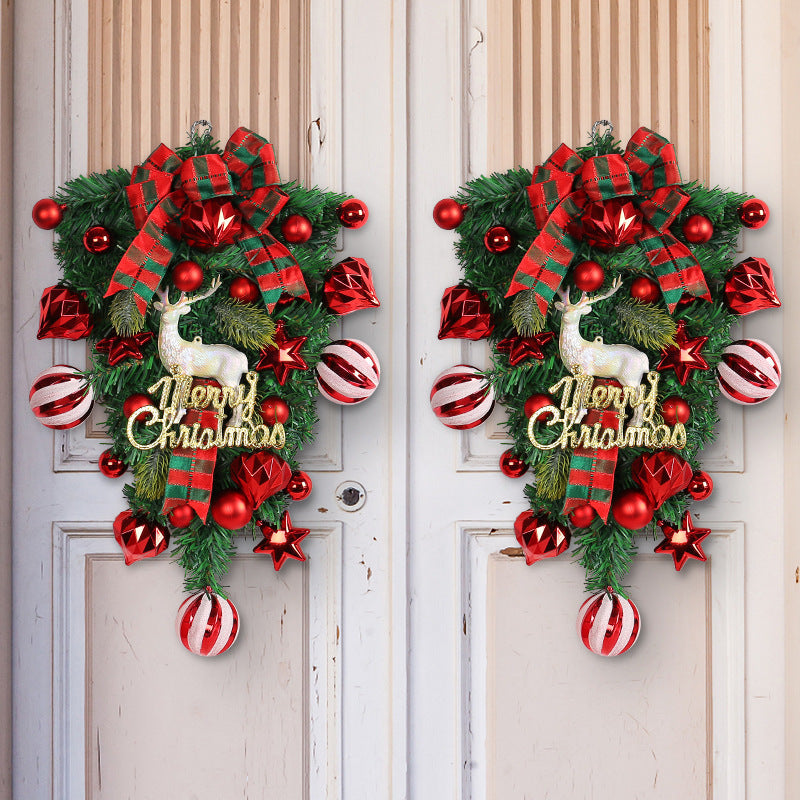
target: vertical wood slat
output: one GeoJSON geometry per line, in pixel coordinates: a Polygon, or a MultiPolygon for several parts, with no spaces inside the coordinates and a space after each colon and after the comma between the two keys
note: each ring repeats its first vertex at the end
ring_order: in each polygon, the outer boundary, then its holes
{"type": "Polygon", "coordinates": [[[503,170],[519,164],[531,167],[545,159],[562,140],[573,146],[585,143],[594,120],[607,117],[615,124],[615,133],[623,142],[642,124],[667,136],[676,146],[683,178],[708,181],[709,126],[708,121],[708,0],[674,0],[670,4],[652,0],[526,0],[487,0],[488,90],[488,171],[503,170]]]}
{"type": "Polygon", "coordinates": [[[309,0],[138,0],[89,0],[89,170],[99,172],[117,165],[129,167],[142,161],[161,140],[173,147],[184,143],[192,121],[203,118],[212,122],[215,136],[223,142],[241,124],[254,130],[273,142],[282,179],[307,179],[310,166],[305,142],[310,104],[309,87],[309,0]]]}

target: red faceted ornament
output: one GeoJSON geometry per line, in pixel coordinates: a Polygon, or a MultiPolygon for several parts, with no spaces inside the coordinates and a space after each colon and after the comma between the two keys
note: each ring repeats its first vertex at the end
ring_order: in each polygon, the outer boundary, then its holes
{"type": "Polygon", "coordinates": [[[264,450],[239,455],[231,464],[230,469],[231,477],[240,488],[251,508],[255,510],[269,497],[284,489],[292,478],[292,471],[288,464],[281,458],[264,450]]]}
{"type": "Polygon", "coordinates": [[[635,299],[639,300],[643,303],[655,303],[661,298],[661,292],[658,283],[645,276],[639,276],[632,282],[630,290],[630,296],[635,299]]]}
{"type": "Polygon", "coordinates": [[[641,455],[636,458],[631,468],[631,474],[635,482],[640,486],[648,501],[654,509],[658,509],[664,501],[686,488],[692,479],[692,466],[681,457],[669,451],[662,450],[651,453],[641,455]]]}
{"type": "Polygon", "coordinates": [[[714,231],[713,223],[705,216],[696,214],[688,217],[683,224],[682,229],[684,237],[688,242],[693,244],[706,243],[712,238],[714,231]]]}
{"type": "Polygon", "coordinates": [[[664,399],[661,406],[662,415],[665,421],[668,425],[673,426],[679,423],[686,424],[690,418],[691,414],[691,408],[688,402],[679,396],[674,395],[664,399]]]}
{"type": "Polygon", "coordinates": [[[555,334],[550,331],[545,331],[530,337],[524,337],[517,335],[513,335],[500,340],[496,345],[496,351],[508,353],[509,365],[516,366],[527,359],[544,360],[543,347],[555,338],[555,334]]]}
{"type": "Polygon", "coordinates": [[[499,464],[502,473],[508,477],[513,478],[518,478],[525,474],[528,470],[528,465],[523,458],[516,454],[510,449],[503,452],[500,458],[499,464]]]}
{"type": "Polygon", "coordinates": [[[653,549],[657,553],[668,553],[672,555],[676,571],[680,571],[689,558],[706,562],[706,557],[700,544],[711,533],[711,529],[695,528],[691,519],[690,511],[686,511],[681,525],[677,528],[663,520],[656,521],[666,537],[653,549]]]}
{"type": "Polygon", "coordinates": [[[710,475],[706,471],[698,470],[693,473],[692,478],[687,488],[688,492],[693,499],[697,501],[701,501],[706,499],[713,493],[713,481],[710,475]]]}
{"type": "Polygon", "coordinates": [[[308,337],[290,337],[286,335],[283,321],[277,321],[273,339],[275,345],[269,345],[260,352],[260,359],[255,368],[257,370],[273,369],[277,380],[280,385],[284,385],[291,370],[304,370],[308,368],[306,362],[300,355],[300,351],[308,337]]]}
{"type": "Polygon", "coordinates": [[[281,232],[284,238],[288,243],[295,244],[304,243],[309,240],[313,232],[313,228],[309,220],[305,216],[295,214],[288,216],[281,226],[281,232]]]}
{"type": "Polygon", "coordinates": [[[84,234],[83,239],[83,243],[86,250],[90,253],[96,255],[104,253],[112,247],[113,243],[113,239],[109,231],[101,225],[90,226],[84,234]]]}
{"type": "Polygon", "coordinates": [[[191,292],[197,290],[202,285],[204,278],[203,268],[196,262],[189,260],[185,260],[177,263],[173,268],[171,277],[173,284],[176,288],[182,292],[191,292]]]}
{"type": "Polygon", "coordinates": [[[603,284],[605,280],[605,273],[600,264],[594,261],[588,260],[580,263],[575,266],[573,270],[573,284],[580,290],[586,292],[592,292],[598,290],[603,284]]]}
{"type": "Polygon", "coordinates": [[[441,228],[447,230],[452,230],[459,226],[463,221],[467,206],[459,203],[454,199],[450,198],[444,198],[435,205],[433,212],[433,217],[436,224],[441,228]]]}
{"type": "Polygon", "coordinates": [[[168,515],[168,519],[171,525],[176,528],[184,528],[188,527],[196,516],[195,512],[192,506],[187,503],[173,508],[168,515]]]}
{"type": "MultiPolygon", "coordinates": [[[[126,398],[123,404],[123,413],[127,419],[140,409],[146,406],[155,406],[153,399],[149,395],[142,393],[135,393],[126,398]]],[[[142,421],[143,416],[139,416],[137,421],[142,421]]]]}
{"type": "Polygon", "coordinates": [[[743,225],[750,229],[758,229],[764,226],[768,222],[770,213],[768,206],[765,202],[756,198],[754,198],[747,201],[740,206],[738,211],[740,220],[743,225]]]}
{"type": "Polygon", "coordinates": [[[127,465],[124,460],[116,455],[111,449],[107,449],[101,455],[98,462],[99,469],[104,476],[111,478],[119,478],[127,469],[127,465]]]}
{"type": "Polygon", "coordinates": [[[221,492],[212,498],[210,508],[213,518],[220,526],[230,530],[237,530],[248,524],[252,517],[253,510],[243,492],[235,489],[229,489],[221,492]]]}
{"type": "Polygon", "coordinates": [[[373,284],[371,269],[363,259],[351,257],[339,262],[330,269],[326,276],[323,290],[326,303],[332,312],[343,315],[362,309],[380,306],[380,302],[376,295],[373,284]]]}
{"type": "MultiPolygon", "coordinates": [[[[531,417],[540,409],[546,406],[555,405],[555,402],[552,397],[547,394],[537,393],[528,397],[524,405],[524,413],[527,418],[531,417]]],[[[540,417],[538,421],[543,421],[544,417],[540,417]]]]}
{"type": "Polygon", "coordinates": [[[597,515],[595,509],[590,504],[586,503],[573,509],[568,515],[571,524],[578,528],[586,528],[592,523],[597,515]]]}
{"type": "Polygon", "coordinates": [[[585,601],[580,608],[577,621],[577,631],[584,646],[595,654],[607,657],[618,656],[630,649],[636,643],[641,628],[639,610],[632,601],[612,591],[610,587],[605,591],[594,595],[585,601]]]}
{"type": "Polygon", "coordinates": [[[43,291],[39,304],[39,327],[37,335],[37,339],[54,338],[60,338],[74,341],[87,337],[94,327],[87,303],[81,295],[68,287],[56,285],[47,288],[43,291]]]}
{"type": "Polygon", "coordinates": [[[612,502],[611,511],[615,519],[621,526],[631,530],[638,530],[651,522],[655,510],[647,497],[642,491],[634,489],[628,489],[616,496],[612,502]]]}
{"type": "Polygon", "coordinates": [[[176,632],[183,646],[193,654],[206,657],[212,657],[227,651],[235,642],[240,628],[238,611],[230,600],[213,592],[209,588],[188,598],[181,604],[176,619],[176,632]]]}
{"type": "Polygon", "coordinates": [[[749,257],[740,262],[729,271],[726,277],[724,293],[725,302],[734,313],[741,315],[746,315],[762,309],[781,307],[781,303],[775,288],[772,269],[766,260],[761,258],[749,257]]]}
{"type": "Polygon", "coordinates": [[[367,222],[369,215],[368,207],[364,202],[358,199],[350,199],[340,205],[337,213],[342,226],[349,229],[356,229],[361,227],[367,222]]]}
{"type": "Polygon", "coordinates": [[[260,291],[258,285],[253,281],[244,276],[238,276],[231,281],[229,288],[229,296],[233,299],[237,300],[242,303],[252,303],[256,302],[260,295],[260,291]]]}
{"type": "Polygon", "coordinates": [[[292,473],[291,478],[286,488],[287,491],[292,500],[299,501],[306,499],[312,491],[313,485],[311,478],[306,472],[298,470],[292,473]]]}
{"type": "Polygon", "coordinates": [[[155,557],[165,550],[169,543],[169,532],[164,528],[143,518],[135,516],[132,512],[126,510],[117,515],[113,525],[115,538],[122,549],[126,566],[141,559],[155,557]]]}
{"type": "Polygon", "coordinates": [[[491,334],[494,329],[494,325],[488,303],[484,296],[470,287],[462,285],[456,285],[445,290],[441,300],[441,318],[438,336],[440,340],[448,338],[459,338],[477,340],[484,338],[491,334]]]}
{"type": "Polygon", "coordinates": [[[484,245],[489,252],[495,254],[501,254],[507,252],[514,245],[514,240],[512,235],[507,228],[498,225],[490,228],[484,235],[484,245]]]}
{"type": "Polygon", "coordinates": [[[625,247],[634,243],[642,233],[642,214],[630,200],[613,198],[609,200],[595,202],[588,205],[584,212],[582,219],[583,238],[588,244],[603,250],[625,247]]]}
{"type": "Polygon", "coordinates": [[[187,245],[203,251],[226,246],[233,244],[241,232],[241,214],[229,200],[215,198],[199,202],[194,202],[187,205],[180,219],[181,235],[187,245]]]}
{"type": "Polygon", "coordinates": [[[562,553],[569,547],[570,539],[570,531],[559,523],[540,513],[536,514],[529,510],[521,513],[516,519],[514,524],[515,536],[523,550],[527,565],[531,565],[541,559],[555,557],[562,553]]]}
{"type": "Polygon", "coordinates": [[[260,406],[260,414],[265,423],[269,426],[273,426],[276,424],[285,424],[289,417],[290,409],[288,403],[281,398],[276,396],[271,396],[264,399],[260,406]]]}
{"type": "Polygon", "coordinates": [[[681,385],[685,385],[693,370],[706,370],[710,367],[701,354],[701,350],[708,340],[708,336],[690,337],[686,330],[686,324],[684,320],[679,320],[675,337],[676,344],[666,347],[662,352],[662,357],[656,368],[660,371],[671,369],[675,371],[676,377],[681,385]]]}
{"type": "Polygon", "coordinates": [[[95,346],[96,352],[107,353],[109,365],[113,366],[126,359],[142,360],[144,355],[141,349],[153,339],[153,332],[144,332],[126,337],[113,335],[100,340],[95,346]]]}
{"type": "Polygon", "coordinates": [[[66,204],[60,204],[50,198],[43,198],[36,203],[32,210],[32,217],[35,224],[40,228],[46,230],[51,230],[58,226],[63,219],[63,213],[67,208],[66,204]]]}
{"type": "Polygon", "coordinates": [[[275,571],[280,570],[287,558],[303,561],[307,559],[300,546],[300,542],[311,533],[309,529],[293,528],[288,510],[284,512],[279,526],[275,529],[267,523],[260,521],[256,523],[261,529],[264,539],[254,547],[253,552],[268,554],[272,556],[275,571]]]}

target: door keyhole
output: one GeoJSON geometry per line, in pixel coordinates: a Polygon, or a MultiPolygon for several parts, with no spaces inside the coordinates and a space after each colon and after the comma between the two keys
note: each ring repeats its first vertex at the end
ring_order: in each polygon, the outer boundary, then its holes
{"type": "Polygon", "coordinates": [[[356,511],[363,507],[366,499],[366,491],[362,485],[354,481],[348,481],[337,487],[336,496],[337,503],[342,510],[350,512],[356,511]]]}

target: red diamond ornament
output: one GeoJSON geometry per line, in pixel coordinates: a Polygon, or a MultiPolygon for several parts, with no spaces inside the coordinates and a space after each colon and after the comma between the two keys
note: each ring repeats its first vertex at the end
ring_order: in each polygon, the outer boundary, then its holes
{"type": "Polygon", "coordinates": [[[263,540],[255,546],[253,552],[270,554],[272,556],[275,570],[279,570],[287,558],[303,561],[307,558],[298,544],[310,533],[309,529],[293,529],[288,510],[283,512],[280,524],[277,528],[271,527],[268,523],[259,521],[256,523],[261,529],[264,536],[263,540]]]}
{"type": "Polygon", "coordinates": [[[131,511],[124,511],[117,515],[113,525],[115,538],[122,549],[126,565],[145,558],[152,558],[163,552],[169,544],[169,533],[167,529],[136,516],[131,511]]]}
{"type": "Polygon", "coordinates": [[[284,489],[290,481],[292,476],[291,467],[281,458],[272,453],[262,450],[238,456],[231,464],[230,469],[231,476],[247,499],[253,509],[257,508],[269,497],[284,489]]]}
{"type": "Polygon", "coordinates": [[[441,319],[438,337],[441,340],[448,338],[459,338],[477,340],[487,337],[494,329],[494,325],[489,307],[485,297],[470,287],[459,285],[455,285],[445,290],[441,302],[441,319]]]}
{"type": "Polygon", "coordinates": [[[642,233],[642,215],[636,206],[629,200],[615,198],[601,202],[594,202],[587,206],[582,218],[583,239],[589,244],[603,250],[608,250],[627,246],[634,243],[642,233]]]}
{"type": "Polygon", "coordinates": [[[73,290],[65,286],[55,285],[45,289],[40,300],[39,329],[37,335],[37,339],[54,338],[60,338],[74,341],[87,337],[94,327],[87,304],[83,297],[73,290]]]}
{"type": "Polygon", "coordinates": [[[333,266],[326,276],[324,287],[324,294],[325,300],[330,310],[339,315],[344,315],[362,309],[381,306],[375,292],[370,268],[364,259],[350,257],[343,260],[333,266]]]}
{"type": "Polygon", "coordinates": [[[523,550],[527,566],[542,559],[558,556],[569,547],[570,539],[570,534],[568,529],[546,516],[529,511],[525,511],[520,514],[515,521],[514,528],[516,537],[523,550]]]}
{"type": "Polygon", "coordinates": [[[726,277],[724,293],[725,302],[734,313],[741,315],[746,315],[762,309],[781,307],[781,302],[775,289],[773,272],[767,261],[761,258],[750,257],[736,264],[728,273],[726,277]]]}

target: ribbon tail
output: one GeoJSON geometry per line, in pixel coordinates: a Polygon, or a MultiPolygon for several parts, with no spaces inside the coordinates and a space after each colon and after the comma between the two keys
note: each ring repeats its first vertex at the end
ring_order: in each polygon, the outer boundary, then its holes
{"type": "MultiPolygon", "coordinates": [[[[205,523],[208,515],[213,484],[213,476],[217,455],[217,446],[207,449],[184,447],[177,447],[173,449],[170,459],[164,503],[160,514],[165,515],[174,508],[187,504],[191,506],[201,520],[205,523]]],[[[210,427],[216,434],[219,429],[219,416],[212,410],[189,409],[181,424],[192,430],[195,424],[199,424],[199,430],[210,427]]]]}
{"type": "Polygon", "coordinates": [[[666,304],[671,314],[684,293],[710,301],[711,297],[701,266],[690,250],[667,231],[660,233],[650,225],[646,225],[640,243],[657,277],[666,304]]]}
{"type": "MultiPolygon", "coordinates": [[[[577,507],[587,504],[591,506],[605,523],[609,514],[614,485],[614,476],[618,455],[618,446],[609,449],[577,447],[573,450],[570,466],[566,496],[562,513],[566,514],[577,507]]],[[[601,429],[606,428],[619,429],[619,416],[614,409],[589,409],[582,423],[590,428],[599,423],[601,429]]]]}

